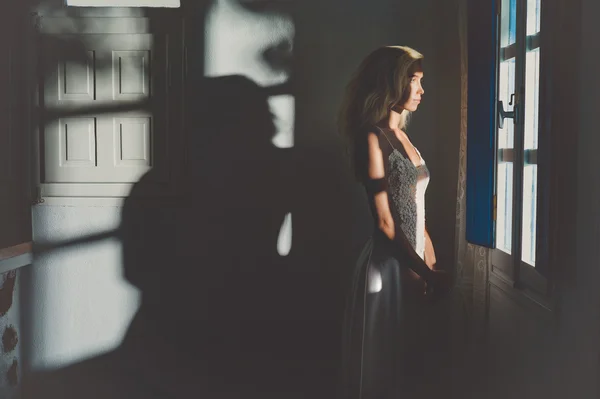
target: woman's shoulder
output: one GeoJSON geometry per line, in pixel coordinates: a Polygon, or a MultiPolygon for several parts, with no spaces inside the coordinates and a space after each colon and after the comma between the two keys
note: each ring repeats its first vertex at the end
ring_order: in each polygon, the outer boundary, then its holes
{"type": "Polygon", "coordinates": [[[365,130],[370,133],[374,133],[378,135],[382,133],[383,129],[379,126],[375,124],[370,124],[365,127],[365,130]]]}
{"type": "Polygon", "coordinates": [[[364,136],[365,143],[369,143],[373,144],[377,143],[378,146],[383,149],[385,145],[386,141],[386,136],[381,127],[375,125],[372,125],[364,127],[364,133],[363,138],[364,136]]]}
{"type": "Polygon", "coordinates": [[[364,137],[365,137],[365,142],[368,147],[374,147],[381,151],[385,160],[393,152],[395,147],[390,140],[389,133],[385,132],[384,129],[374,124],[373,126],[364,137]]]}
{"type": "Polygon", "coordinates": [[[380,140],[385,137],[385,134],[383,128],[377,125],[373,124],[374,125],[369,125],[364,127],[363,130],[366,136],[373,135],[375,136],[380,140]]]}

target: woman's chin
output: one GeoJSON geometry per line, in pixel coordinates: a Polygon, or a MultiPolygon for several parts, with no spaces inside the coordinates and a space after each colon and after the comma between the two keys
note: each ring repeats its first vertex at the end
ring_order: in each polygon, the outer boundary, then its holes
{"type": "Polygon", "coordinates": [[[409,112],[414,112],[418,109],[419,103],[412,103],[408,104],[405,104],[404,109],[405,110],[409,112]]]}

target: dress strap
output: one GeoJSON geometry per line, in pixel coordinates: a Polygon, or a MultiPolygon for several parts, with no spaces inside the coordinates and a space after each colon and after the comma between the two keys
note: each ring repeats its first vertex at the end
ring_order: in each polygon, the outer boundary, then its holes
{"type": "Polygon", "coordinates": [[[395,150],[396,148],[389,139],[387,135],[383,130],[383,129],[378,126],[375,125],[375,126],[385,138],[388,142],[390,144],[391,148],[395,150]]]}

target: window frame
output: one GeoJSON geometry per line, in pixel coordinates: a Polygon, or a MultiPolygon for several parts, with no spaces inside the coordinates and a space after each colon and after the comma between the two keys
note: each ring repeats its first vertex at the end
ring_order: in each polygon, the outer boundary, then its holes
{"type": "MultiPolygon", "coordinates": [[[[530,38],[527,34],[527,0],[516,0],[516,40],[514,44],[515,60],[519,59],[517,63],[515,82],[515,92],[517,99],[514,109],[519,117],[515,122],[514,137],[514,148],[510,150],[499,150],[498,157],[505,154],[511,158],[507,161],[513,164],[513,189],[512,206],[511,253],[509,254],[495,247],[492,251],[491,261],[492,265],[492,272],[498,272],[512,282],[513,286],[546,297],[551,294],[546,273],[548,267],[547,260],[541,252],[547,250],[537,239],[545,240],[541,236],[544,215],[538,214],[535,231],[536,237],[536,265],[533,266],[522,260],[523,224],[523,187],[525,159],[527,157],[538,165],[537,210],[543,210],[545,205],[540,199],[548,196],[548,187],[540,173],[542,169],[538,160],[538,155],[548,150],[545,146],[529,153],[525,149],[525,130],[524,126],[525,102],[525,66],[527,52],[533,48],[540,48],[540,61],[538,127],[538,142],[549,134],[541,122],[547,112],[542,99],[545,94],[545,83],[543,77],[546,73],[544,52],[542,45],[544,33],[543,25],[544,15],[541,11],[540,26],[540,32],[530,38]]],[[[502,51],[499,34],[496,41],[497,49],[497,60],[501,60],[502,51]]],[[[500,21],[502,15],[501,8],[502,1],[498,1],[497,19],[500,21]]],[[[498,70],[495,84],[499,84],[498,70]]],[[[496,159],[496,165],[500,165],[501,159],[496,159]]],[[[498,113],[496,113],[496,126],[498,126],[498,113]]],[[[544,10],[543,0],[540,5],[541,10],[544,10]]],[[[498,207],[495,200],[493,206],[498,207]]]]}
{"type": "MultiPolygon", "coordinates": [[[[501,0],[489,0],[484,2],[474,1],[469,2],[469,107],[467,161],[467,241],[490,249],[490,274],[505,280],[514,288],[536,298],[540,303],[553,296],[553,286],[550,276],[549,248],[550,202],[551,181],[550,170],[550,114],[551,102],[549,98],[551,66],[548,48],[550,43],[550,30],[545,30],[548,11],[547,0],[542,0],[541,11],[540,32],[536,35],[534,47],[540,47],[540,58],[538,112],[538,150],[524,152],[524,129],[515,129],[514,150],[498,151],[498,112],[501,0]],[[512,158],[513,164],[521,166],[513,168],[512,233],[512,249],[510,254],[496,248],[497,172],[498,158],[503,155],[512,158]],[[525,156],[538,165],[536,234],[536,266],[529,265],[522,260],[523,167],[525,156]],[[482,40],[492,43],[494,54],[490,56],[483,51],[482,40]],[[490,91],[485,85],[485,78],[494,88],[490,91]],[[487,112],[493,116],[480,117],[487,112]],[[488,71],[493,65],[493,72],[488,71]],[[485,36],[484,40],[477,36],[485,36]]],[[[517,0],[517,39],[514,46],[517,56],[525,60],[528,41],[526,34],[526,0],[517,0]]],[[[525,63],[516,81],[525,83],[525,63]]],[[[519,107],[522,116],[525,102],[522,92],[519,107]]],[[[520,87],[515,86],[515,92],[520,91],[520,87]]],[[[523,117],[518,123],[523,124],[523,117]]]]}

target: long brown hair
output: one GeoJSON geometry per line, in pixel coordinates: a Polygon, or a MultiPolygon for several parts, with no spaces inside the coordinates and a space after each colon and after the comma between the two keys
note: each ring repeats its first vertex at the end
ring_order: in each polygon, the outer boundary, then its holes
{"type": "MultiPolygon", "coordinates": [[[[423,55],[410,47],[402,46],[387,46],[376,49],[364,59],[348,84],[339,114],[338,125],[340,132],[346,140],[348,153],[351,165],[357,177],[361,180],[366,172],[366,136],[371,127],[388,117],[391,109],[406,102],[410,94],[410,78],[416,72],[422,72],[421,62],[423,55]]],[[[401,114],[401,120],[399,128],[404,129],[411,113],[405,110],[401,114]]]]}

